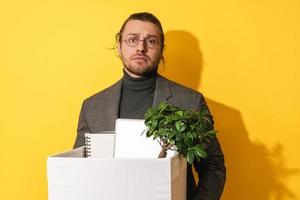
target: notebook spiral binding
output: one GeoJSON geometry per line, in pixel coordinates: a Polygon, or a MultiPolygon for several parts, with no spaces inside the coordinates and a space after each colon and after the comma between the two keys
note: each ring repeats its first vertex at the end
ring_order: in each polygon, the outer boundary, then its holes
{"type": "Polygon", "coordinates": [[[85,135],[85,157],[91,157],[91,137],[87,135],[85,135]]]}

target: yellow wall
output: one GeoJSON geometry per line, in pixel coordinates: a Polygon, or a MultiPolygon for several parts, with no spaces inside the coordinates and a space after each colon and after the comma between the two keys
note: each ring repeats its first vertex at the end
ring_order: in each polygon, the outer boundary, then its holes
{"type": "Polygon", "coordinates": [[[120,78],[122,66],[114,51],[108,49],[114,46],[114,35],[119,29],[123,21],[130,13],[140,11],[151,11],[160,18],[165,30],[167,45],[165,53],[166,65],[160,71],[165,75],[183,84],[203,92],[214,115],[225,155],[228,172],[228,179],[222,200],[284,200],[300,198],[300,182],[299,129],[300,107],[299,103],[300,71],[300,4],[299,0],[225,1],[213,1],[195,0],[175,1],[167,0],[163,1],[119,0],[106,1],[52,0],[46,1],[30,0],[24,1],[13,0],[0,2],[0,82],[1,100],[0,131],[2,143],[0,149],[0,198],[8,200],[13,199],[36,200],[47,199],[46,161],[48,155],[71,148],[75,138],[78,114],[83,99],[108,86],[120,78]]]}

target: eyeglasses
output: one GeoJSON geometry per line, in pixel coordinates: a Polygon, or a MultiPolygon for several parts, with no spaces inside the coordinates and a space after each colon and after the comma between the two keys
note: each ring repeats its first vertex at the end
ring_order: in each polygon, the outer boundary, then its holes
{"type": "Polygon", "coordinates": [[[134,35],[135,36],[128,36],[125,40],[121,40],[124,41],[128,46],[132,47],[136,47],[139,43],[141,41],[145,43],[148,48],[155,48],[160,44],[159,40],[155,37],[147,37],[141,40],[140,41],[139,37],[134,35]]]}

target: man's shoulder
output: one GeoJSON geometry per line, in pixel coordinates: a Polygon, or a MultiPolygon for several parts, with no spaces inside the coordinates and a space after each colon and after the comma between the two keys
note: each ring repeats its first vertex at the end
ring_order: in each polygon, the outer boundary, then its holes
{"type": "MultiPolygon", "coordinates": [[[[167,98],[168,102],[184,109],[191,109],[198,110],[200,107],[205,101],[203,95],[199,92],[195,90],[173,81],[159,75],[158,80],[158,87],[159,93],[164,93],[164,95],[163,96],[167,98]]],[[[161,99],[157,100],[160,101],[161,99]]]]}
{"type": "Polygon", "coordinates": [[[111,99],[115,97],[115,95],[119,95],[117,93],[121,91],[122,81],[122,79],[116,82],[112,85],[96,93],[85,99],[85,102],[89,102],[102,101],[106,101],[111,99]]]}
{"type": "Polygon", "coordinates": [[[202,96],[202,94],[200,92],[188,87],[183,85],[179,83],[169,79],[161,75],[159,75],[158,78],[160,82],[167,83],[172,91],[173,93],[185,95],[190,96],[190,95],[195,96],[202,96]]]}

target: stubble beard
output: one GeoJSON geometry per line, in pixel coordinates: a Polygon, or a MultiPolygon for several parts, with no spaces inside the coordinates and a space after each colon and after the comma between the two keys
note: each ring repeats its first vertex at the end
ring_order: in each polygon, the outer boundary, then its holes
{"type": "Polygon", "coordinates": [[[134,66],[129,63],[126,64],[122,58],[123,65],[126,70],[127,70],[131,73],[142,77],[146,77],[150,74],[152,74],[157,71],[160,60],[158,59],[154,62],[150,62],[152,63],[146,66],[134,66]]]}

